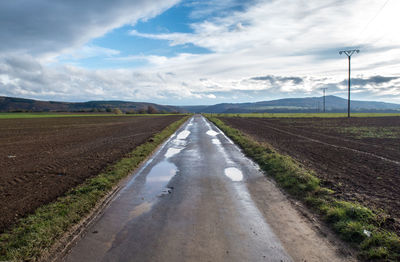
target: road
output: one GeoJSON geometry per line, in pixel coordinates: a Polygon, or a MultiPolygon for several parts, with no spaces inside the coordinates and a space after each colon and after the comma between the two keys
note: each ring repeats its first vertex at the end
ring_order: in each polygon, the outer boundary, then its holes
{"type": "MultiPolygon", "coordinates": [[[[292,234],[281,230],[276,231],[284,235],[284,246],[266,219],[268,212],[261,212],[253,198],[248,186],[249,181],[265,179],[257,165],[243,155],[236,145],[211,123],[201,116],[194,116],[184,125],[132,176],[97,220],[90,226],[85,234],[62,260],[67,261],[291,261],[299,259],[298,250],[303,249],[302,257],[309,256],[307,261],[313,261],[313,252],[308,253],[307,247],[289,247],[297,240],[287,239],[292,234]]],[[[326,259],[333,261],[341,261],[332,258],[334,252],[328,246],[329,252],[324,252],[324,242],[314,239],[315,243],[308,245],[307,241],[296,241],[312,249],[316,245],[325,254],[331,252],[326,259]]],[[[307,226],[293,230],[302,235],[294,237],[303,239],[305,234],[312,238],[317,238],[312,231],[301,233],[307,226]]],[[[314,261],[322,261],[325,259],[317,256],[314,261]]],[[[283,205],[277,210],[286,210],[283,205]]]]}

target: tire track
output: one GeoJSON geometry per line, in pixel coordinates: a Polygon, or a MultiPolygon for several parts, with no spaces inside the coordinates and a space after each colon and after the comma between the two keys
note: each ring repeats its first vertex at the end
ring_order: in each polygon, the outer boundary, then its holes
{"type": "Polygon", "coordinates": [[[321,141],[316,139],[301,135],[290,132],[279,128],[273,127],[270,125],[265,125],[265,123],[263,123],[265,126],[276,131],[288,134],[289,135],[304,139],[312,142],[321,144],[339,149],[343,149],[351,151],[357,153],[377,158],[384,161],[400,166],[400,162],[398,161],[392,160],[385,157],[381,156],[371,153],[347,147],[336,145],[321,141]]]}

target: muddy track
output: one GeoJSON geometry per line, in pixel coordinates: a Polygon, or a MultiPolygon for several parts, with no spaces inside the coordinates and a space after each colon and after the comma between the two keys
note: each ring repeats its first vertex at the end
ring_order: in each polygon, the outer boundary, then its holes
{"type": "Polygon", "coordinates": [[[360,139],[335,132],[335,129],[329,127],[372,126],[376,127],[383,126],[400,126],[400,118],[379,118],[346,120],[328,119],[286,119],[282,120],[276,119],[236,118],[221,118],[228,124],[244,132],[261,142],[267,142],[282,153],[287,154],[301,162],[309,168],[315,170],[317,175],[323,180],[324,185],[336,191],[338,197],[347,200],[360,202],[375,209],[383,209],[389,213],[392,218],[388,219],[386,227],[395,230],[400,234],[400,190],[398,186],[400,182],[400,167],[399,163],[400,155],[400,139],[377,138],[373,139],[360,139]]]}
{"type": "Polygon", "coordinates": [[[154,134],[180,118],[182,116],[158,116],[154,117],[98,117],[31,119],[0,119],[0,214],[0,232],[11,226],[20,217],[31,212],[41,205],[50,202],[71,188],[81,183],[86,179],[95,175],[109,165],[115,162],[131,151],[138,145],[146,141],[154,134]]]}

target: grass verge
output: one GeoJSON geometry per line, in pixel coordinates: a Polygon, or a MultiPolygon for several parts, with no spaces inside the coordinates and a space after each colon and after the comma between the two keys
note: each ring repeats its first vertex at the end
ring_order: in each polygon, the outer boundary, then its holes
{"type": "Polygon", "coordinates": [[[38,259],[43,252],[47,250],[73,225],[77,223],[94,208],[99,201],[124,177],[130,173],[157,148],[160,144],[177,130],[188,118],[188,115],[170,125],[143,144],[135,148],[129,155],[107,169],[99,175],[88,180],[83,184],[67,192],[64,196],[60,197],[55,201],[39,208],[32,214],[27,217],[22,219],[10,230],[0,235],[0,261],[33,261],[38,259]]]}
{"type": "Polygon", "coordinates": [[[115,117],[130,116],[128,117],[135,116],[156,116],[179,115],[187,115],[185,114],[167,114],[169,113],[163,114],[125,114],[103,113],[97,113],[99,114],[93,113],[50,113],[46,112],[42,113],[21,113],[17,112],[15,113],[0,113],[0,119],[13,119],[36,118],[60,118],[69,117],[115,117]]]}
{"type": "MultiPolygon", "coordinates": [[[[234,113],[224,113],[222,114],[210,114],[211,116],[222,117],[248,117],[269,118],[347,118],[347,113],[238,113],[240,114],[234,113]]],[[[352,113],[351,116],[354,117],[381,117],[400,116],[400,113],[352,113]]]]}
{"type": "Polygon", "coordinates": [[[269,145],[258,143],[250,137],[245,135],[238,130],[227,125],[221,120],[215,117],[207,116],[209,120],[218,126],[228,136],[237,144],[242,148],[245,154],[255,160],[264,171],[275,179],[277,183],[293,196],[307,204],[310,208],[319,213],[320,215],[335,232],[343,239],[359,250],[359,257],[364,260],[373,261],[400,261],[400,239],[397,235],[382,228],[382,226],[385,222],[385,216],[377,213],[357,203],[342,201],[335,199],[332,195],[333,191],[320,186],[320,180],[316,177],[314,173],[304,168],[296,161],[288,156],[282,155],[277,152],[269,145]]]}

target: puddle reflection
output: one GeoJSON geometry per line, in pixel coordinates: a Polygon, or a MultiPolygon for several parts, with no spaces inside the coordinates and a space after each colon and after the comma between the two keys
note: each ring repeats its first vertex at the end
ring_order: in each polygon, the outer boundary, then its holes
{"type": "Polygon", "coordinates": [[[243,180],[243,176],[242,172],[238,169],[234,167],[230,167],[225,169],[225,175],[231,179],[233,181],[238,182],[236,181],[241,181],[243,180]]]}

